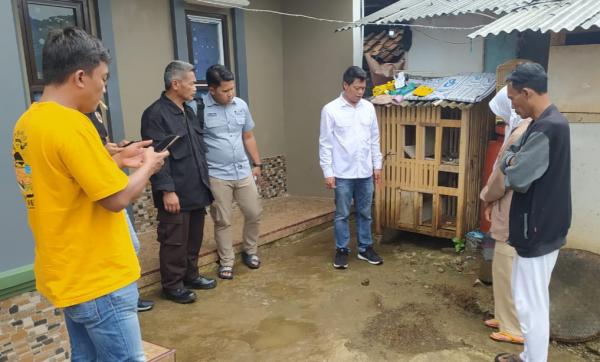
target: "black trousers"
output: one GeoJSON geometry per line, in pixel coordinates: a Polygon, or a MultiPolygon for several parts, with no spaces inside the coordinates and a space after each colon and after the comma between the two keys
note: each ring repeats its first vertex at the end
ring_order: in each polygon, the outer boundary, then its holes
{"type": "Polygon", "coordinates": [[[171,290],[180,288],[184,288],[184,281],[191,281],[199,276],[198,269],[198,258],[203,239],[204,224],[206,211],[202,209],[174,214],[158,209],[158,240],[160,243],[160,249],[159,253],[161,278],[162,288],[171,290]]]}

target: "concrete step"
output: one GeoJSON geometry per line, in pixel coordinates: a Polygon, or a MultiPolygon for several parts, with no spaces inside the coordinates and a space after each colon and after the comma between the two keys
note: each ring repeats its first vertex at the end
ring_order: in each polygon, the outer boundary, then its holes
{"type": "MultiPolygon", "coordinates": [[[[335,208],[334,200],[329,198],[286,196],[263,200],[263,216],[261,221],[259,245],[264,245],[332,221],[335,208]]],[[[152,229],[138,234],[141,246],[140,257],[140,263],[142,267],[142,276],[138,283],[139,288],[147,287],[160,281],[158,252],[159,244],[156,240],[156,230],[152,229]]],[[[207,215],[205,226],[204,241],[200,251],[199,266],[205,266],[218,260],[214,238],[214,227],[211,217],[207,215]]],[[[234,211],[233,231],[236,254],[241,250],[241,237],[243,225],[243,216],[237,207],[234,211]]]]}
{"type": "Polygon", "coordinates": [[[169,349],[149,342],[143,341],[143,346],[147,362],[175,362],[176,360],[175,353],[175,349],[169,349]]]}

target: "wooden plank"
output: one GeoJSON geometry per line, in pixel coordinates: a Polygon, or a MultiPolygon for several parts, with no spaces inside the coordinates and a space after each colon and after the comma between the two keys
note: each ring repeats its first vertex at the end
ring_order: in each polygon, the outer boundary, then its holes
{"type": "Polygon", "coordinates": [[[439,124],[443,127],[447,127],[460,128],[461,126],[461,121],[459,120],[440,120],[439,124]]]}
{"type": "Polygon", "coordinates": [[[565,44],[566,42],[566,32],[555,33],[551,32],[550,37],[550,45],[553,46],[561,46],[565,44]]]}
{"type": "Polygon", "coordinates": [[[450,239],[454,237],[456,233],[453,231],[449,230],[439,229],[440,230],[436,230],[436,234],[435,236],[442,238],[446,238],[450,239]]]}
{"type": "MultiPolygon", "coordinates": [[[[441,167],[442,145],[442,127],[437,126],[435,132],[435,153],[434,151],[435,159],[435,164],[439,167],[441,167]]],[[[437,186],[437,182],[436,180],[436,184],[437,186]]]]}
{"type": "Polygon", "coordinates": [[[437,187],[437,190],[438,194],[442,195],[455,196],[460,196],[460,193],[458,189],[457,188],[441,187],[437,187]]]}
{"type": "Polygon", "coordinates": [[[423,160],[424,158],[424,151],[425,153],[424,146],[425,136],[424,127],[417,124],[416,129],[416,159],[419,160],[423,160]]]}
{"type": "Polygon", "coordinates": [[[458,165],[450,165],[445,163],[441,163],[438,169],[440,171],[457,173],[460,171],[458,165]]]}
{"type": "MultiPolygon", "coordinates": [[[[397,114],[394,114],[394,119],[393,117],[390,131],[391,133],[390,144],[392,147],[397,144],[397,140],[398,134],[397,130],[399,126],[397,120],[397,114]]],[[[398,207],[397,202],[397,193],[393,192],[391,196],[393,197],[390,201],[392,209],[391,212],[391,217],[394,222],[397,220],[397,215],[399,211],[397,208],[398,207]]],[[[395,190],[397,187],[397,175],[398,171],[397,166],[394,162],[392,172],[393,176],[392,181],[392,186],[395,190]]]]}
{"type": "Polygon", "coordinates": [[[413,198],[415,193],[413,192],[398,189],[398,193],[400,193],[400,197],[399,199],[400,203],[399,207],[401,211],[398,219],[398,223],[408,225],[414,225],[415,221],[414,220],[414,202],[413,198]]]}
{"type": "MultiPolygon", "coordinates": [[[[470,126],[469,122],[471,113],[471,111],[463,110],[462,114],[461,125],[462,127],[459,134],[460,139],[459,142],[459,170],[458,193],[459,191],[457,209],[456,232],[457,230],[456,236],[461,238],[464,234],[464,220],[459,216],[464,214],[464,210],[465,202],[464,204],[465,192],[465,177],[467,161],[466,155],[467,153],[467,142],[469,138],[470,126]]],[[[447,228],[445,226],[440,224],[441,228],[447,228]]]]}
{"type": "MultiPolygon", "coordinates": [[[[374,220],[375,235],[382,235],[381,214],[381,203],[383,188],[385,184],[385,170],[382,164],[381,176],[382,180],[379,186],[377,184],[375,187],[375,200],[374,220]]],[[[382,108],[376,106],[376,115],[378,122],[378,129],[380,136],[382,133],[382,123],[384,122],[383,118],[382,108]]],[[[380,150],[384,158],[381,162],[385,162],[386,154],[386,150],[385,146],[381,141],[381,135],[380,137],[380,150]]]]}
{"type": "Polygon", "coordinates": [[[417,218],[418,218],[421,212],[420,197],[416,197],[416,196],[417,195],[413,196],[413,208],[415,216],[413,222],[413,226],[416,230],[418,227],[418,222],[417,218]]]}

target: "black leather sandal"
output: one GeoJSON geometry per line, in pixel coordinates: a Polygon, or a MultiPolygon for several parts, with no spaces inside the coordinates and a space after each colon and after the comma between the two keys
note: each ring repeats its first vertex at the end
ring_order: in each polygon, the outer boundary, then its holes
{"type": "Polygon", "coordinates": [[[258,269],[260,266],[261,262],[259,257],[255,254],[247,254],[246,252],[242,252],[241,254],[242,260],[246,266],[250,268],[251,269],[258,269]]]}

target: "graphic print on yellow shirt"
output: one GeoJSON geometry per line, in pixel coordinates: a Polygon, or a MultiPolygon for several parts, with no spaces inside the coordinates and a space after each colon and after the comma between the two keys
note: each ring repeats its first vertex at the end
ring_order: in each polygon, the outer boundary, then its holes
{"type": "Polygon", "coordinates": [[[37,289],[57,307],[66,307],[95,299],[128,285],[140,277],[140,269],[123,212],[110,212],[97,202],[124,189],[128,183],[128,177],[119,168],[103,146],[95,128],[85,115],[73,109],[51,102],[33,103],[16,123],[13,136],[13,154],[16,177],[27,205],[29,224],[35,240],[35,257],[34,268],[37,289]]]}
{"type": "Polygon", "coordinates": [[[19,186],[27,208],[30,209],[35,207],[34,196],[32,188],[32,173],[31,166],[25,163],[22,157],[23,152],[27,146],[27,136],[21,131],[15,133],[13,144],[13,151],[14,165],[16,174],[17,182],[19,186]]]}

